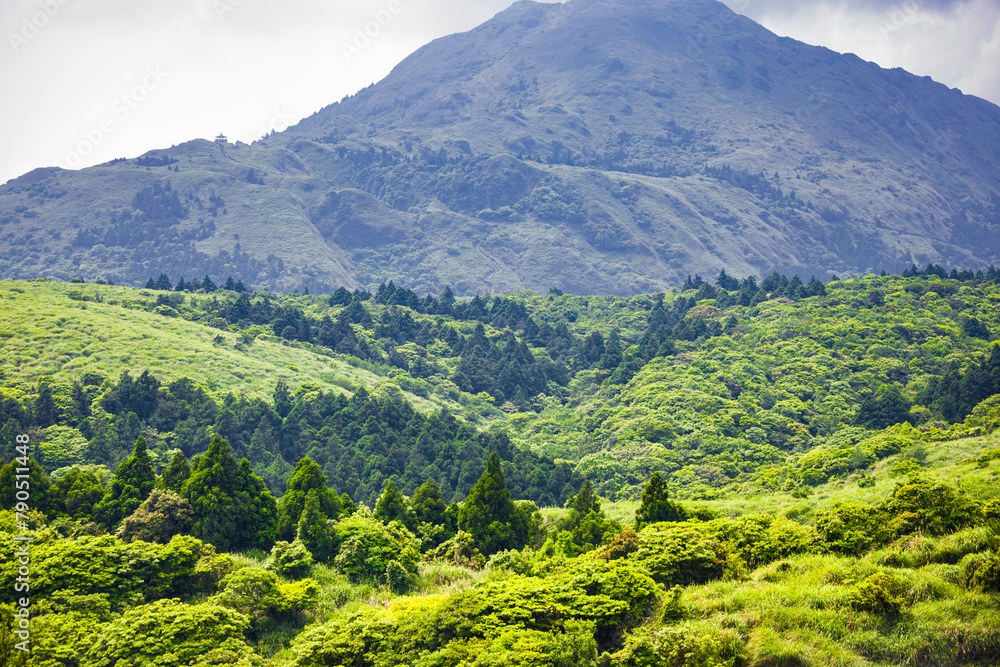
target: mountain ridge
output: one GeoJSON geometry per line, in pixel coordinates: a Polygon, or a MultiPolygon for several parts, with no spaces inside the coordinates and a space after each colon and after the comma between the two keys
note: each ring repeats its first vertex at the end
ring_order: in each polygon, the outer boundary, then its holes
{"type": "Polygon", "coordinates": [[[280,290],[372,286],[393,279],[436,294],[449,284],[460,294],[558,288],[569,292],[631,294],[677,286],[689,274],[765,275],[773,269],[810,276],[851,275],[930,262],[973,268],[1000,261],[1000,108],[932,81],[776,35],[715,1],[683,0],[667,3],[572,0],[566,4],[518,2],[474,30],[437,39],[409,55],[381,81],[249,146],[196,141],[78,172],[34,171],[0,187],[1,276],[69,278],[77,273],[135,284],[166,270],[172,277],[218,271],[241,275],[249,284],[280,290]],[[136,192],[170,180],[188,217],[177,215],[130,245],[77,246],[53,235],[75,224],[87,238],[103,238],[107,215],[143,223],[150,214],[132,206],[136,192]],[[62,185],[75,184],[94,203],[60,211],[62,185]],[[10,257],[19,244],[29,250],[26,258],[10,257]],[[40,241],[22,229],[50,236],[40,241]]]}

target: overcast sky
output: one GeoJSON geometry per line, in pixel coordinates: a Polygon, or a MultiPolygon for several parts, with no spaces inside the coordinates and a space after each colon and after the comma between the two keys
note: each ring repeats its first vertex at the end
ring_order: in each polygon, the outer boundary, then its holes
{"type": "MultiPolygon", "coordinates": [[[[281,130],[312,112],[385,76],[394,65],[418,47],[439,36],[473,28],[512,3],[508,0],[38,0],[0,0],[0,183],[43,165],[77,168],[223,132],[232,140],[252,141],[272,129],[281,130]],[[355,43],[357,32],[376,19],[382,22],[370,43],[355,43]]],[[[725,3],[777,33],[843,52],[851,52],[885,67],[901,67],[1000,104],[1000,1],[990,0],[729,0],[725,3]]]]}

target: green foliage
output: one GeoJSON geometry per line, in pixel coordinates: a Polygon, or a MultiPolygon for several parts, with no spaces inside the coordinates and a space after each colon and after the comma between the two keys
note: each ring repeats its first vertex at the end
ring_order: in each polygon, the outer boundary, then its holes
{"type": "Polygon", "coordinates": [[[53,483],[50,488],[51,508],[57,515],[64,515],[75,520],[87,520],[91,518],[95,508],[105,496],[105,489],[98,474],[94,471],[75,466],[53,483]]]}
{"type": "Polygon", "coordinates": [[[494,452],[488,460],[486,470],[475,484],[461,507],[459,518],[459,528],[471,535],[479,551],[487,556],[503,549],[519,547],[526,543],[528,528],[526,518],[519,512],[510,498],[499,456],[494,452]]]}
{"type": "Polygon", "coordinates": [[[101,502],[94,509],[95,518],[109,528],[116,526],[123,519],[136,511],[149,496],[155,484],[156,478],[149,456],[145,439],[140,436],[135,443],[132,455],[119,465],[110,486],[101,502]]]}
{"type": "Polygon", "coordinates": [[[386,523],[397,521],[411,530],[414,526],[415,518],[406,499],[391,480],[387,484],[375,507],[374,517],[386,523]]]}
{"type": "Polygon", "coordinates": [[[265,567],[279,575],[296,579],[300,578],[309,572],[314,562],[313,556],[301,540],[296,539],[292,542],[277,541],[271,550],[269,557],[265,563],[265,567]]]}
{"type": "Polygon", "coordinates": [[[206,667],[210,665],[242,665],[259,663],[244,640],[243,633],[248,626],[247,617],[234,611],[210,604],[186,605],[175,599],[166,599],[127,610],[121,618],[107,625],[81,660],[81,667],[109,667],[126,663],[137,666],[178,667],[206,667]]]}
{"type": "Polygon", "coordinates": [[[558,529],[571,532],[573,542],[581,552],[588,551],[602,544],[606,538],[620,531],[620,526],[615,522],[609,520],[604,516],[600,502],[594,493],[590,481],[585,481],[579,492],[570,496],[566,503],[566,507],[570,510],[569,515],[558,524],[558,529]]]}
{"type": "MultiPolygon", "coordinates": [[[[338,552],[334,561],[338,570],[355,580],[370,578],[384,582],[390,562],[394,561],[406,572],[412,575],[416,573],[419,552],[417,540],[405,527],[396,522],[386,525],[371,517],[356,514],[338,522],[334,527],[334,536],[338,552]]],[[[399,570],[394,566],[394,572],[399,570]]]]}
{"type": "MultiPolygon", "coordinates": [[[[203,558],[216,556],[213,548],[190,536],[176,536],[167,544],[161,545],[142,542],[126,543],[113,536],[85,536],[68,539],[58,538],[50,532],[34,542],[31,548],[31,594],[39,599],[51,597],[61,591],[73,591],[82,595],[105,594],[113,610],[118,611],[129,606],[170,596],[186,596],[209,588],[214,584],[203,570],[203,558]]],[[[12,591],[17,575],[17,561],[12,560],[0,566],[0,582],[12,591]]],[[[15,544],[10,533],[0,533],[5,548],[12,552],[15,544]]]]}
{"type": "Polygon", "coordinates": [[[227,442],[216,435],[206,453],[194,460],[190,477],[183,487],[183,494],[195,510],[195,522],[191,533],[223,550],[255,548],[270,549],[275,539],[276,502],[259,477],[252,473],[246,460],[237,463],[227,442]]]}
{"type": "Polygon", "coordinates": [[[313,491],[317,493],[318,511],[325,519],[337,519],[341,511],[339,498],[334,490],[327,487],[327,478],[317,463],[307,456],[298,461],[288,482],[287,489],[277,505],[277,539],[290,540],[294,538],[300,518],[305,508],[307,496],[313,491]]]}
{"type": "Polygon", "coordinates": [[[978,563],[973,572],[969,578],[969,586],[972,588],[995,594],[1000,592],[1000,554],[996,553],[992,553],[978,563]]]}
{"type": "MultiPolygon", "coordinates": [[[[721,630],[710,625],[693,621],[683,623],[636,634],[631,636],[622,650],[612,655],[608,664],[614,667],[734,667],[746,664],[746,646],[739,633],[730,629],[721,630]]],[[[771,663],[755,663],[763,665],[771,663]]]]}
{"type": "Polygon", "coordinates": [[[639,549],[627,559],[646,568],[657,582],[670,585],[700,583],[721,577],[726,573],[730,554],[729,550],[702,527],[694,524],[653,523],[638,532],[639,549]]]}
{"type": "MultiPolygon", "coordinates": [[[[481,568],[487,561],[477,547],[472,535],[460,530],[456,534],[433,549],[429,550],[424,556],[429,560],[437,560],[447,562],[466,567],[481,568]]],[[[505,551],[496,553],[507,553],[505,551]]]]}
{"type": "Polygon", "coordinates": [[[428,478],[422,485],[415,490],[410,502],[410,507],[418,523],[428,523],[432,525],[444,525],[446,521],[445,513],[446,505],[443,499],[440,487],[433,478],[428,478]]]}
{"type": "Polygon", "coordinates": [[[926,477],[914,476],[903,482],[897,483],[891,497],[884,505],[884,511],[891,517],[887,529],[895,535],[904,534],[920,531],[935,535],[954,531],[969,525],[981,515],[978,504],[950,485],[932,481],[926,477]]]}
{"type": "Polygon", "coordinates": [[[189,502],[171,490],[163,491],[155,488],[140,507],[123,521],[116,534],[126,541],[134,541],[138,540],[163,543],[169,542],[173,536],[188,533],[194,523],[194,510],[189,502]]]}
{"type": "MultiPolygon", "coordinates": [[[[30,495],[30,508],[44,512],[50,510],[50,493],[51,481],[42,465],[29,456],[27,485],[30,495]]],[[[3,508],[14,508],[17,503],[16,494],[18,481],[24,486],[24,480],[15,479],[17,474],[15,468],[23,467],[16,461],[11,461],[0,467],[0,502],[3,508]]]]}
{"type": "Polygon", "coordinates": [[[687,517],[686,512],[678,505],[670,501],[666,483],[658,472],[654,472],[647,483],[642,494],[640,505],[636,512],[636,528],[640,529],[649,524],[668,521],[684,521],[687,517]]]}
{"type": "Polygon", "coordinates": [[[273,573],[258,567],[245,567],[237,570],[225,576],[220,583],[220,591],[214,598],[220,605],[230,608],[255,621],[260,621],[281,612],[286,605],[279,586],[277,576],[273,573]]]}
{"type": "Polygon", "coordinates": [[[178,451],[174,455],[167,467],[163,471],[160,478],[163,487],[176,493],[181,495],[184,486],[191,474],[191,468],[189,462],[182,452],[178,451]]]}
{"type": "Polygon", "coordinates": [[[335,555],[336,547],[334,534],[331,528],[333,521],[322,511],[320,503],[320,492],[315,489],[309,491],[306,497],[304,508],[300,515],[296,531],[296,541],[300,542],[315,558],[322,562],[326,562],[335,555]]]}
{"type": "Polygon", "coordinates": [[[711,520],[705,524],[706,532],[722,542],[733,553],[737,555],[752,569],[792,555],[810,552],[818,547],[818,535],[815,530],[784,518],[765,515],[748,515],[735,519],[723,518],[711,520]]]}
{"type": "Polygon", "coordinates": [[[847,597],[847,602],[856,609],[883,615],[894,615],[899,614],[905,603],[905,592],[904,584],[892,574],[883,572],[877,572],[857,584],[854,589],[847,597]]]}
{"type": "Polygon", "coordinates": [[[882,429],[911,419],[910,410],[911,404],[902,394],[897,386],[881,385],[873,396],[865,400],[859,408],[856,419],[857,423],[873,429],[882,429]]]}

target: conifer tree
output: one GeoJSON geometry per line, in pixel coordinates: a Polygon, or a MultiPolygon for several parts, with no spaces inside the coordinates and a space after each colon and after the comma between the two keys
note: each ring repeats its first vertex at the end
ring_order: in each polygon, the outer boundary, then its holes
{"type": "Polygon", "coordinates": [[[334,540],[327,515],[321,510],[320,495],[318,489],[310,489],[307,494],[304,501],[304,507],[298,520],[296,528],[295,539],[303,543],[316,560],[322,562],[328,561],[334,554],[334,540]]]}
{"type": "Polygon", "coordinates": [[[410,502],[411,508],[417,523],[427,523],[433,525],[446,525],[446,519],[445,513],[447,506],[444,502],[440,488],[434,479],[430,478],[415,490],[410,502]]]}
{"type": "Polygon", "coordinates": [[[230,550],[252,548],[270,549],[273,544],[276,520],[276,503],[261,479],[253,474],[246,459],[237,464],[228,443],[216,435],[205,454],[195,458],[190,477],[183,487],[183,495],[195,509],[195,522],[191,532],[193,536],[211,543],[221,550],[230,550]]]}
{"type": "Polygon", "coordinates": [[[296,464],[295,469],[287,484],[287,488],[277,505],[277,539],[287,541],[294,539],[299,520],[305,508],[308,495],[315,490],[317,496],[318,510],[325,519],[338,519],[341,509],[340,500],[335,491],[327,486],[327,478],[318,464],[309,457],[305,457],[296,464]]]}
{"type": "Polygon", "coordinates": [[[642,493],[640,506],[636,512],[636,528],[640,529],[646,525],[659,522],[682,521],[686,520],[686,512],[678,505],[669,500],[667,485],[658,471],[654,472],[647,483],[642,493]]]}
{"type": "Polygon", "coordinates": [[[412,513],[405,498],[391,480],[386,485],[383,493],[377,502],[373,516],[387,524],[396,520],[411,529],[414,522],[412,513]]]}
{"type": "Polygon", "coordinates": [[[516,529],[520,527],[526,533],[526,527],[517,526],[517,511],[508,491],[500,459],[496,452],[492,452],[488,460],[486,470],[473,487],[461,508],[459,515],[459,528],[471,535],[481,553],[488,556],[501,550],[517,546],[518,537],[516,529]]]}
{"type": "Polygon", "coordinates": [[[51,384],[52,378],[47,376],[39,380],[38,385],[38,394],[34,404],[34,412],[36,424],[41,427],[47,427],[56,423],[58,416],[58,410],[53,395],[51,384]]]}
{"type": "Polygon", "coordinates": [[[118,524],[121,520],[130,515],[147,499],[155,485],[156,477],[148,454],[146,440],[141,435],[135,442],[132,454],[119,465],[109,488],[104,497],[94,510],[95,518],[109,528],[118,524]]]}
{"type": "Polygon", "coordinates": [[[186,481],[190,477],[191,469],[189,462],[182,452],[177,451],[168,465],[164,470],[160,478],[160,485],[165,489],[173,491],[180,494],[186,481]]]}

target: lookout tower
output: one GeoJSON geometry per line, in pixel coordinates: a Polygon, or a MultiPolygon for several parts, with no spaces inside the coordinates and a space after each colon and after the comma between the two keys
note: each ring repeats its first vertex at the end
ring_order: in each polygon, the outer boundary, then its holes
{"type": "Polygon", "coordinates": [[[224,134],[220,133],[215,139],[215,142],[218,143],[222,144],[227,143],[227,138],[224,134]]]}

